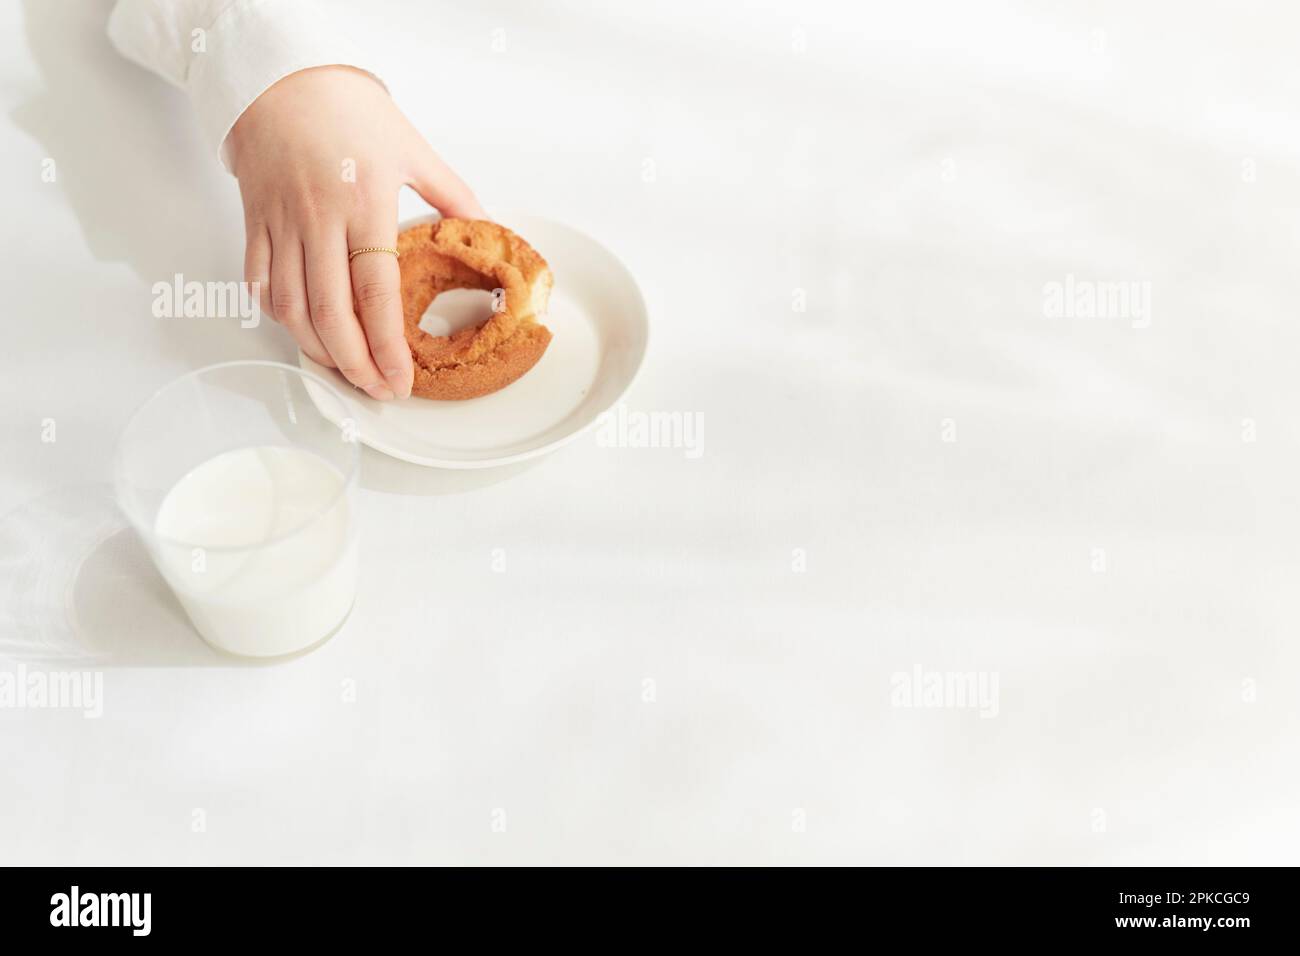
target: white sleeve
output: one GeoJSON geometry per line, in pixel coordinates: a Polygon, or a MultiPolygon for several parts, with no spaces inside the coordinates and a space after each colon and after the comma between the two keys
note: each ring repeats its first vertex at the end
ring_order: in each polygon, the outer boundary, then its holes
{"type": "Polygon", "coordinates": [[[227,170],[230,166],[224,140],[243,111],[264,91],[284,76],[309,67],[342,64],[370,71],[343,30],[337,27],[321,6],[308,0],[118,0],[108,22],[108,35],[120,53],[188,92],[203,131],[227,170]]]}

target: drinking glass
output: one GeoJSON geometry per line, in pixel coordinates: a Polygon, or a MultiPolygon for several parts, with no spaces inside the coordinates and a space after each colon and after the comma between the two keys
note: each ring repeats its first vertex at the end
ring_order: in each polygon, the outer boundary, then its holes
{"type": "Polygon", "coordinates": [[[272,361],[236,361],[201,368],[161,388],[135,412],[120,437],[113,471],[117,500],[201,637],[218,649],[240,656],[264,658],[293,654],[323,642],[340,628],[354,604],[357,574],[356,504],[359,445],[346,403],[325,380],[296,367],[272,361]]]}

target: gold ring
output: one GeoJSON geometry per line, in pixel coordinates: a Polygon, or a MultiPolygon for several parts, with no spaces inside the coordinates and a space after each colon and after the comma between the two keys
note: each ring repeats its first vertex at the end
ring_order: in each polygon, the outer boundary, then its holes
{"type": "Polygon", "coordinates": [[[380,252],[389,253],[395,256],[399,255],[397,248],[373,246],[371,247],[364,247],[349,251],[349,262],[358,255],[365,253],[380,252]]]}

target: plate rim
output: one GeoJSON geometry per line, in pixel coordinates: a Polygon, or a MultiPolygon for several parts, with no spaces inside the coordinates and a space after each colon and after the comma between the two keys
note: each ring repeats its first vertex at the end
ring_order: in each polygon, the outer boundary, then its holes
{"type": "MultiPolygon", "coordinates": [[[[642,346],[627,380],[611,401],[588,422],[552,441],[514,454],[472,459],[451,459],[420,457],[405,453],[383,442],[368,438],[365,429],[358,429],[358,441],[382,454],[414,465],[451,470],[473,470],[504,466],[542,456],[568,444],[592,429],[608,411],[618,405],[639,377],[650,347],[651,325],[649,308],[635,275],[619,255],[607,246],[584,231],[559,220],[529,213],[517,212],[498,216],[507,229],[512,218],[541,220],[576,234],[604,250],[624,272],[636,297],[643,319],[644,333],[642,346]]],[[[321,366],[299,349],[298,354],[299,367],[319,375],[337,376],[337,370],[321,366]]],[[[435,212],[408,218],[398,222],[398,231],[443,218],[435,212]]],[[[350,387],[340,395],[345,401],[355,401],[350,387]]],[[[325,413],[312,398],[321,414],[325,413]]]]}

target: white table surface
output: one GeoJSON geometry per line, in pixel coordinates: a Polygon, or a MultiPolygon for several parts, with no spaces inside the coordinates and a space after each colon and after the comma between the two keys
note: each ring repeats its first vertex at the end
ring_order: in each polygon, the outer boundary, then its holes
{"type": "Polygon", "coordinates": [[[281,666],[239,667],[202,647],[105,498],[115,431],[155,387],[203,363],[295,355],[277,326],[151,317],[151,284],[172,278],[239,279],[243,232],[235,185],[203,147],[183,96],[115,55],[102,34],[107,4],[33,0],[0,8],[4,334],[0,485],[0,670],[69,647],[100,655],[105,709],[98,721],[69,710],[0,709],[0,863],[1294,863],[1300,842],[1297,690],[1300,173],[1298,21],[1293,5],[1074,3],[770,4],[662,3],[367,3],[363,36],[383,50],[383,73],[402,106],[487,203],[570,221],[614,248],[640,278],[652,315],[651,352],[628,408],[703,415],[704,450],[602,448],[591,435],[538,462],[487,473],[438,473],[365,454],[363,567],[358,604],[344,631],[317,652],[281,666]],[[1044,317],[1044,287],[1066,279],[1150,282],[1152,323],[1044,317]],[[914,670],[997,675],[998,710],[893,707],[893,675],[914,670]]]}

